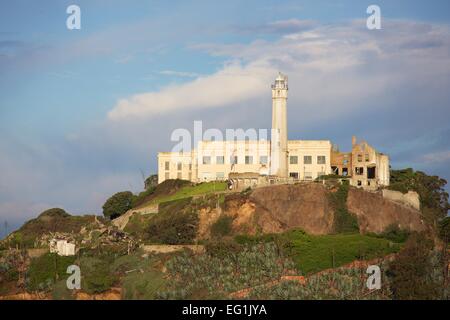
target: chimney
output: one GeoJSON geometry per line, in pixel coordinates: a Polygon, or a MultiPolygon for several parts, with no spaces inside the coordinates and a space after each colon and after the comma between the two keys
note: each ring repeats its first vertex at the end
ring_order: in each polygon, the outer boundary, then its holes
{"type": "Polygon", "coordinates": [[[353,148],[356,144],[356,136],[353,135],[352,138],[352,146],[353,148]]]}

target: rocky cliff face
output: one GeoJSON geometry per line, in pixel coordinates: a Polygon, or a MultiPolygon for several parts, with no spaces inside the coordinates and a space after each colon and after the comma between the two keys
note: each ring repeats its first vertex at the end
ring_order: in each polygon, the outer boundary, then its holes
{"type": "Polygon", "coordinates": [[[403,205],[397,202],[384,198],[381,192],[376,193],[363,191],[364,190],[350,188],[347,199],[347,207],[349,211],[357,215],[360,231],[363,233],[369,232],[380,233],[390,225],[395,224],[401,229],[405,229],[413,231],[422,231],[427,228],[421,218],[421,212],[409,206],[403,205]]]}
{"type": "MultiPolygon", "coordinates": [[[[334,210],[330,203],[329,190],[322,184],[310,183],[312,184],[280,185],[257,188],[248,195],[233,195],[226,198],[224,214],[234,217],[232,228],[235,233],[243,233],[254,234],[258,232],[267,233],[277,233],[295,228],[299,228],[310,234],[318,235],[333,233],[334,210]]],[[[421,219],[420,211],[383,198],[381,193],[368,192],[350,187],[348,195],[347,202],[348,210],[357,216],[361,233],[371,232],[380,233],[392,224],[396,224],[402,229],[407,229],[413,231],[421,231],[426,228],[421,219]]]]}
{"type": "Polygon", "coordinates": [[[293,228],[300,228],[311,234],[326,234],[332,232],[333,224],[333,210],[328,203],[327,190],[320,184],[300,184],[298,185],[281,185],[265,187],[256,189],[246,198],[238,198],[227,201],[225,213],[235,217],[233,224],[233,229],[237,232],[246,232],[251,234],[259,231],[265,233],[278,233],[293,228]]]}

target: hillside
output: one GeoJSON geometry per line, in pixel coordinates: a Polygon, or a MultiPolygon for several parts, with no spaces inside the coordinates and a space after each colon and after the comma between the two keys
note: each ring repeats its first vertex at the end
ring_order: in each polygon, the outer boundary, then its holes
{"type": "MultiPolygon", "coordinates": [[[[1,243],[0,252],[0,296],[63,299],[121,298],[126,299],[167,299],[178,298],[203,299],[235,297],[274,298],[364,298],[367,293],[362,289],[356,292],[351,291],[345,281],[364,288],[364,272],[355,261],[377,261],[388,270],[413,233],[419,232],[433,238],[433,227],[425,222],[425,217],[413,198],[419,195],[363,191],[331,181],[262,187],[238,192],[228,191],[224,182],[194,184],[179,180],[169,180],[135,196],[128,211],[114,220],[93,216],[73,216],[61,209],[49,209],[26,223],[1,243]],[[75,294],[64,287],[65,269],[69,264],[78,264],[83,271],[82,291],[75,294]],[[77,256],[61,257],[48,252],[49,240],[54,237],[65,239],[77,245],[77,256]],[[336,291],[326,291],[331,280],[336,291]],[[314,283],[320,283],[319,287],[308,287],[314,283]]],[[[391,294],[388,287],[371,298],[389,298],[391,294]]],[[[441,261],[435,248],[430,254],[430,261],[441,261]]]]}

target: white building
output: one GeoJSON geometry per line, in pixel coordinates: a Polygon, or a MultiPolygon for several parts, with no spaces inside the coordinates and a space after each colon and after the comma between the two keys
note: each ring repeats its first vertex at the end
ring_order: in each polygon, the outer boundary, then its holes
{"type": "Polygon", "coordinates": [[[49,249],[51,253],[56,253],[61,256],[71,256],[75,255],[76,251],[75,248],[75,244],[71,243],[70,243],[66,240],[51,239],[49,245],[49,249]]]}
{"type": "MultiPolygon", "coordinates": [[[[272,127],[270,141],[261,139],[249,139],[216,141],[212,140],[206,141],[199,141],[196,148],[188,152],[158,152],[158,182],[160,183],[168,179],[181,179],[199,182],[217,180],[227,180],[232,172],[234,177],[238,173],[248,173],[274,177],[280,180],[313,180],[323,175],[332,174],[331,156],[332,152],[332,143],[328,140],[288,140],[287,117],[288,78],[280,73],[272,86],[272,127]]],[[[387,162],[383,162],[382,174],[384,179],[377,184],[382,185],[389,184],[388,172],[389,168],[388,157],[387,162]]],[[[348,176],[352,176],[352,170],[350,166],[348,176]]]]}

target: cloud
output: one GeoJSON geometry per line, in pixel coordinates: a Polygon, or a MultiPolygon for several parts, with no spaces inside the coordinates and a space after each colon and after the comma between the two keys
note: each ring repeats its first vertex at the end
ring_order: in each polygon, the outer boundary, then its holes
{"type": "Polygon", "coordinates": [[[159,71],[158,74],[162,75],[180,77],[195,78],[201,76],[197,73],[191,72],[186,72],[170,70],[162,70],[164,71],[159,71]]]}
{"type": "MultiPolygon", "coordinates": [[[[308,117],[302,117],[298,121],[325,121],[347,117],[350,112],[361,113],[374,110],[385,112],[387,107],[399,102],[397,93],[411,91],[403,102],[416,100],[413,107],[425,108],[426,99],[442,101],[433,107],[436,114],[428,116],[442,122],[443,102],[450,99],[446,89],[450,72],[450,32],[448,26],[385,19],[383,31],[370,31],[365,28],[365,21],[359,20],[344,24],[312,26],[307,30],[301,30],[306,22],[293,19],[268,24],[274,28],[302,31],[287,34],[275,41],[256,40],[247,44],[207,44],[195,45],[190,48],[205,51],[212,55],[228,57],[229,62],[214,74],[203,76],[179,85],[171,85],[156,91],[138,94],[121,99],[108,114],[108,119],[117,121],[127,118],[143,117],[149,119],[158,115],[171,114],[182,111],[236,106],[239,102],[257,99],[269,91],[271,82],[279,70],[289,75],[291,85],[290,104],[301,106],[303,113],[308,113],[308,117]]],[[[399,104],[399,110],[405,107],[399,104]]]]}
{"type": "Polygon", "coordinates": [[[249,99],[262,92],[267,89],[267,85],[275,71],[270,69],[266,64],[250,64],[244,67],[237,63],[233,63],[226,66],[218,72],[210,76],[202,76],[186,84],[169,86],[158,92],[154,92],[139,94],[133,96],[119,101],[113,110],[109,111],[108,118],[116,121],[130,117],[149,117],[186,110],[218,107],[249,99]]]}

